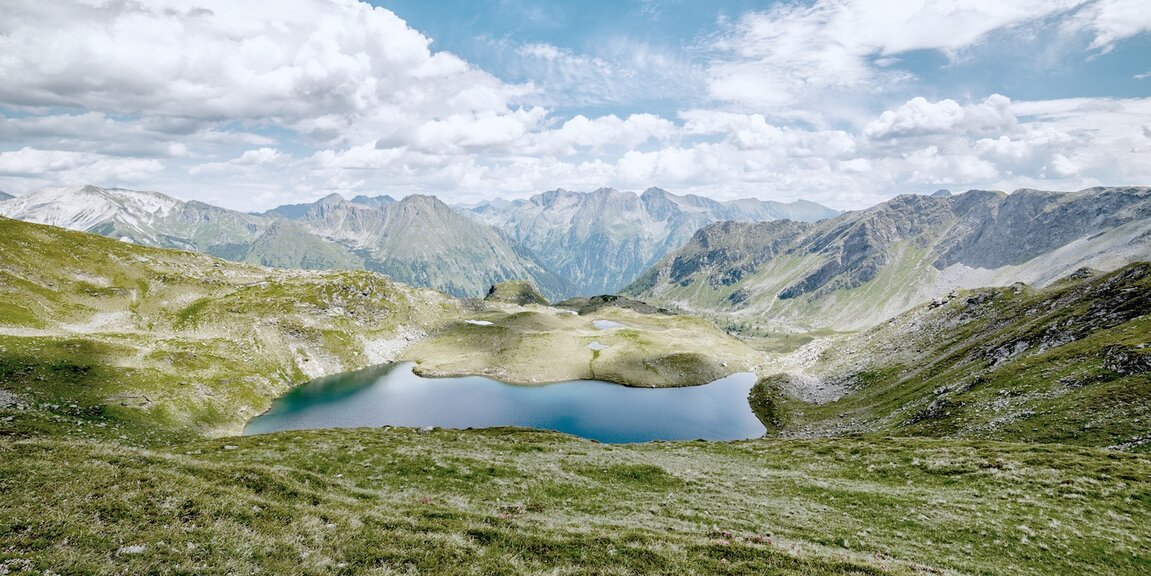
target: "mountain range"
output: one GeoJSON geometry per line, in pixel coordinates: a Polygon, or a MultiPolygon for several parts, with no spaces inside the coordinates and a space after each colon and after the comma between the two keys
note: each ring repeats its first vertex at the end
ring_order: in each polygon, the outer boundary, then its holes
{"type": "Polygon", "coordinates": [[[1024,189],[1010,193],[974,190],[962,194],[904,195],[865,210],[849,212],[815,223],[780,221],[760,223],[724,222],[701,228],[682,249],[670,253],[623,292],[654,304],[705,313],[730,313],[746,322],[770,322],[769,330],[805,331],[821,329],[855,330],[870,327],[920,303],[947,295],[951,290],[1023,282],[1044,285],[1085,266],[1108,270],[1151,256],[1151,188],[1141,187],[1090,188],[1079,192],[1054,192],[1024,189]]]}
{"type": "Polygon", "coordinates": [[[350,201],[335,193],[312,203],[285,205],[257,214],[229,210],[196,201],[183,202],[159,193],[85,186],[78,188],[52,188],[0,202],[0,215],[89,232],[144,245],[198,251],[226,259],[286,268],[319,269],[366,269],[381,272],[408,284],[439,289],[455,296],[482,296],[492,284],[513,279],[530,280],[550,299],[615,291],[642,272],[644,268],[687,240],[700,225],[723,219],[757,220],[784,217],[815,218],[836,213],[810,201],[785,204],[748,199],[722,203],[695,196],[676,196],[654,188],[639,195],[604,189],[589,193],[554,191],[523,201],[492,201],[473,208],[450,207],[433,196],[412,195],[398,201],[389,196],[357,196],[350,201]]]}
{"type": "Polygon", "coordinates": [[[159,193],[87,186],[80,188],[54,188],[0,202],[0,215],[94,233],[142,245],[198,251],[226,259],[285,268],[320,269],[366,269],[379,271],[408,284],[439,289],[455,296],[481,296],[491,284],[508,279],[529,279],[550,296],[558,297],[576,291],[572,285],[539,265],[527,251],[506,240],[498,231],[464,216],[430,196],[410,196],[397,202],[388,197],[356,197],[352,202],[334,194],[311,204],[283,206],[262,214],[241,213],[194,201],[184,202],[159,193]]]}
{"type": "Polygon", "coordinates": [[[274,221],[279,225],[293,224],[308,233],[345,249],[344,259],[357,261],[360,267],[386,274],[397,280],[418,286],[437,288],[455,296],[483,296],[491,285],[510,279],[528,279],[552,298],[579,290],[575,285],[541,265],[532,254],[494,228],[468,218],[432,196],[410,195],[397,202],[385,197],[370,198],[360,197],[350,201],[335,193],[309,205],[292,207],[290,213],[278,208],[264,214],[268,216],[281,215],[274,221]]]}
{"type": "MultiPolygon", "coordinates": [[[[429,573],[486,572],[813,574],[1145,574],[1151,487],[1149,409],[1151,265],[1139,262],[1106,274],[1082,269],[1041,289],[1023,285],[954,291],[866,331],[821,339],[784,356],[751,348],[700,318],[638,310],[624,298],[572,299],[573,311],[542,307],[525,284],[498,286],[489,301],[463,300],[401,284],[369,271],[308,271],[266,268],[0,218],[0,460],[6,473],[0,527],[6,546],[0,572],[50,566],[65,573],[238,572],[369,572],[407,566],[429,573]],[[631,372],[669,386],[700,369],[757,371],[749,402],[776,439],[602,444],[543,430],[405,428],[318,430],[236,437],[243,425],[296,383],[357,368],[412,357],[430,369],[532,376],[552,367],[586,369],[605,381],[628,382],[629,372],[600,370],[630,345],[631,372]],[[666,344],[685,347],[655,364],[666,344]],[[602,330],[596,319],[623,321],[618,328],[602,330]]],[[[1061,253],[1109,263],[1130,231],[1146,226],[1145,189],[1113,189],[1076,194],[1022,193],[1018,200],[1041,210],[1022,210],[993,193],[999,209],[968,213],[966,235],[956,232],[957,205],[983,198],[903,198],[796,236],[806,253],[818,255],[842,239],[841,257],[870,244],[876,274],[851,276],[854,263],[810,285],[783,300],[794,301],[826,291],[831,297],[884,279],[886,248],[910,242],[930,268],[985,265],[992,271],[1053,270],[1061,253]],[[935,201],[938,218],[885,214],[935,201]],[[836,277],[861,282],[852,289],[836,285],[836,277]]],[[[306,233],[308,207],[298,220],[274,219],[259,235],[306,233]]],[[[440,213],[442,206],[418,197],[403,210],[440,213]]],[[[336,393],[354,394],[375,375],[337,386],[336,393]]],[[[361,214],[333,198],[326,216],[361,214]]],[[[122,231],[148,232],[141,222],[116,221],[122,231]]],[[[1145,256],[1145,232],[1126,244],[1145,256]]]]}
{"type": "Polygon", "coordinates": [[[699,228],[720,221],[768,221],[781,219],[813,221],[835,216],[839,212],[806,200],[787,203],[749,199],[722,202],[695,195],[675,195],[658,188],[649,188],[641,194],[602,188],[591,192],[576,192],[559,189],[535,195],[525,200],[485,202],[468,211],[472,216],[503,231],[537,255],[542,264],[579,286],[582,294],[614,294],[669,252],[684,245],[699,228]]]}

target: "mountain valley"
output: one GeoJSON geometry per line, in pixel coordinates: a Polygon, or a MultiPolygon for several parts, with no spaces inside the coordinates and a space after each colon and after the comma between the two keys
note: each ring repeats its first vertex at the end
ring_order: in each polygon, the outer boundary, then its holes
{"type": "Polygon", "coordinates": [[[811,202],[800,201],[787,203],[749,199],[721,202],[694,195],[678,196],[657,188],[650,188],[639,194],[602,188],[587,194],[559,189],[512,202],[486,202],[470,210],[470,215],[501,230],[531,250],[548,267],[581,287],[577,295],[614,294],[669,252],[680,247],[702,226],[719,221],[757,222],[779,220],[814,221],[835,216],[838,212],[811,202]]]}
{"type": "Polygon", "coordinates": [[[1086,266],[1108,271],[1151,255],[1151,188],[1125,187],[1091,189],[1073,193],[1018,190],[1012,193],[972,191],[956,195],[904,195],[865,210],[850,212],[815,223],[783,221],[760,223],[721,222],[700,229],[684,247],[668,255],[623,291],[627,295],[661,306],[720,317],[731,326],[759,325],[747,331],[801,333],[822,330],[853,331],[868,328],[923,302],[945,296],[953,290],[1025,282],[1043,286],[1086,266]]]}
{"type": "Polygon", "coordinates": [[[411,195],[397,201],[389,196],[357,196],[350,201],[335,193],[312,203],[283,205],[259,214],[237,212],[194,201],[184,202],[159,193],[88,187],[46,189],[23,197],[0,199],[0,215],[94,233],[142,245],[198,251],[225,259],[283,268],[373,270],[414,286],[434,288],[458,297],[480,297],[491,284],[518,279],[529,280],[547,296],[557,300],[572,296],[614,293],[652,263],[687,240],[700,225],[724,219],[756,221],[783,218],[817,219],[837,213],[810,201],[785,204],[747,199],[721,203],[696,196],[677,196],[652,188],[640,196],[608,190],[580,193],[557,190],[522,201],[488,202],[474,208],[452,208],[432,196],[411,195]]]}
{"type": "MultiPolygon", "coordinates": [[[[206,219],[263,259],[251,264],[138,244],[174,242],[162,226],[123,217],[133,211],[192,221],[209,211],[137,196],[110,219],[98,210],[59,215],[58,223],[102,223],[110,238],[0,217],[0,486],[7,505],[0,510],[0,567],[9,572],[391,572],[397,566],[419,573],[584,573],[1017,574],[1142,573],[1151,563],[1151,464],[1146,422],[1151,418],[1151,266],[1148,260],[1148,188],[1121,188],[1069,193],[1016,192],[906,197],[820,222],[719,223],[707,225],[621,296],[578,297],[552,303],[534,281],[490,282],[461,299],[361,269],[374,258],[414,266],[476,236],[479,224],[431,197],[329,199],[282,209],[279,217],[242,215],[206,219]],[[594,377],[638,388],[700,385],[734,372],[752,371],[758,379],[747,402],[769,433],[750,441],[604,444],[547,431],[501,428],[457,430],[399,428],[295,431],[240,437],[243,425],[291,388],[314,378],[404,359],[427,375],[484,374],[523,385],[594,377]],[[426,246],[384,250],[386,235],[428,238],[426,246]],[[346,270],[292,270],[304,263],[348,265],[346,270]],[[751,323],[791,337],[757,338],[751,323]],[[462,231],[435,242],[443,227],[462,231]]],[[[494,227],[477,253],[502,258],[494,227]]],[[[427,282],[460,281],[429,266],[427,282]]],[[[213,233],[190,225],[184,238],[213,233]]]]}

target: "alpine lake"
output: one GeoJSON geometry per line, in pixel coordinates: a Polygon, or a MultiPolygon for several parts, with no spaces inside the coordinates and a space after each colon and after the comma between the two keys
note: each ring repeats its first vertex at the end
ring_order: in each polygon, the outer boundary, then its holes
{"type": "Polygon", "coordinates": [[[430,426],[455,429],[514,426],[554,430],[606,443],[625,443],[661,441],[750,439],[762,436],[766,430],[749,407],[748,394],[756,379],[752,373],[737,373],[701,386],[674,388],[636,388],[597,380],[581,380],[529,386],[508,384],[478,376],[426,378],[413,374],[413,362],[382,365],[319,379],[298,387],[276,400],[268,411],[247,423],[245,436],[286,430],[396,426],[421,428],[430,426]]]}

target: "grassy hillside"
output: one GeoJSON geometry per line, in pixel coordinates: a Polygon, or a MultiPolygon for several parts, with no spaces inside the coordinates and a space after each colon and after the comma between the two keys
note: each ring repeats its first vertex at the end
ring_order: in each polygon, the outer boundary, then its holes
{"type": "Polygon", "coordinates": [[[0,431],[73,429],[95,435],[107,434],[109,425],[122,432],[200,434],[238,433],[246,420],[265,410],[274,397],[316,376],[354,369],[393,359],[409,340],[461,311],[458,302],[434,291],[409,288],[367,271],[313,272],[277,270],[218,261],[202,255],[142,247],[56,228],[0,218],[0,381],[8,404],[51,408],[22,411],[0,423],[0,431]]]}
{"type": "MultiPolygon", "coordinates": [[[[289,386],[311,377],[390,359],[430,330],[446,362],[462,351],[448,342],[454,337],[488,355],[500,349],[486,337],[499,332],[518,345],[571,333],[578,351],[591,337],[620,351],[676,343],[716,356],[745,353],[703,321],[599,306],[592,313],[628,325],[606,329],[584,326],[592,319],[547,308],[491,304],[484,311],[430,291],[411,289],[371,273],[288,272],[216,261],[200,255],[149,249],[53,228],[0,220],[0,574],[264,573],[341,574],[774,574],[816,575],[941,574],[1146,574],[1151,566],[1151,456],[1090,447],[963,440],[868,437],[606,445],[554,433],[522,430],[330,430],[226,438],[289,386]],[[457,321],[487,318],[491,326],[457,321]]],[[[932,338],[961,333],[1027,336],[1049,325],[1081,338],[1043,352],[1094,346],[1092,338],[1119,334],[1101,358],[1115,374],[1143,367],[1144,314],[1146,266],[1039,294],[1023,288],[988,298],[964,294],[922,313],[987,307],[1001,312],[950,316],[978,321],[939,325],[932,338]],[[1013,316],[1039,321],[1028,331],[1007,321],[1013,316]]],[[[883,348],[844,348],[841,368],[879,349],[892,361],[916,367],[910,326],[871,335],[883,348]]],[[[1072,354],[1065,369],[1092,390],[1101,369],[1072,354]]],[[[583,357],[543,346],[536,351],[536,363],[583,357]]],[[[1072,432],[1066,442],[1102,444],[1087,432],[1072,432]]],[[[900,428],[899,432],[952,435],[932,428],[900,428]]],[[[1131,387],[1144,372],[1108,380],[1131,387]]],[[[781,399],[771,393],[756,395],[760,405],[781,399]]],[[[1003,366],[1038,356],[1021,352],[1003,366]]]]}
{"type": "Polygon", "coordinates": [[[695,317],[640,313],[624,308],[605,306],[584,315],[561,309],[539,306],[525,307],[488,303],[487,310],[470,315],[467,320],[449,323],[439,331],[405,351],[403,356],[418,363],[416,373],[433,376],[483,374],[508,382],[527,384],[580,379],[600,379],[634,386],[651,387],[689,386],[705,384],[736,372],[753,371],[761,355],[739,340],[720,331],[710,322],[695,317]]]}
{"type": "Polygon", "coordinates": [[[745,334],[800,333],[822,330],[863,330],[954,289],[1004,285],[1020,280],[1043,286],[1083,266],[1109,270],[1146,258],[1151,251],[1151,187],[1095,188],[1073,193],[1018,190],[1010,194],[975,190],[949,197],[903,195],[865,210],[850,212],[815,223],[789,222],[722,222],[700,229],[685,246],[663,258],[623,292],[656,305],[710,315],[727,315],[734,326],[749,326],[745,334]]]}
{"type": "Polygon", "coordinates": [[[45,438],[0,443],[0,565],[15,573],[58,573],[535,574],[731,574],[857,575],[900,574],[1145,574],[1151,567],[1151,463],[1146,457],[1084,448],[902,439],[603,445],[552,433],[506,430],[417,432],[404,429],[301,432],[197,442],[162,450],[45,438]]]}
{"type": "MultiPolygon", "coordinates": [[[[1108,274],[1081,273],[1041,290],[1021,285],[956,292],[825,349],[806,369],[826,388],[841,388],[843,398],[819,405],[792,401],[781,404],[784,435],[822,435],[867,432],[938,437],[961,437],[1068,443],[1151,451],[1151,263],[1137,263],[1108,274]]],[[[768,379],[763,384],[788,391],[804,384],[793,376],[768,379]]]]}

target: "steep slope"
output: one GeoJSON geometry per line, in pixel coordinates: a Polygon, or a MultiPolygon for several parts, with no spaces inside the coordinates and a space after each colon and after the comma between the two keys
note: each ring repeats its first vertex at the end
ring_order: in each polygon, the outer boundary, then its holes
{"type": "Polygon", "coordinates": [[[795,375],[768,380],[782,391],[802,393],[814,386],[837,390],[841,398],[821,405],[786,403],[781,418],[782,434],[817,435],[869,432],[898,435],[961,437],[1069,443],[1151,451],[1151,274],[1151,264],[1143,261],[1104,275],[1083,270],[1042,290],[1023,285],[962,291],[914,309],[868,331],[823,348],[822,354],[805,349],[794,356],[809,360],[795,375]]]}
{"type": "Polygon", "coordinates": [[[267,227],[265,231],[248,246],[242,261],[260,265],[281,268],[295,268],[309,270],[342,269],[361,269],[365,267],[363,258],[355,254],[347,247],[326,240],[312,233],[298,223],[286,220],[277,220],[267,227]]]}
{"type": "Polygon", "coordinates": [[[1110,269],[1151,256],[1151,188],[1095,188],[1074,193],[1019,190],[1013,193],[974,191],[952,196],[901,196],[867,210],[848,213],[816,223],[718,223],[700,230],[684,248],[669,255],[627,288],[626,292],[651,303],[708,313],[732,312],[736,321],[769,330],[799,331],[828,328],[853,330],[867,327],[954,289],[1022,282],[1046,284],[1083,266],[1110,269]]]}
{"type": "Polygon", "coordinates": [[[535,261],[531,253],[493,229],[453,212],[433,197],[415,196],[398,203],[387,196],[358,196],[351,203],[335,193],[312,204],[285,205],[261,215],[237,212],[194,201],[184,202],[159,193],[89,187],[48,189],[0,203],[0,215],[102,235],[142,245],[197,251],[234,261],[245,261],[286,268],[325,269],[364,268],[384,273],[408,284],[439,289],[460,296],[482,296],[491,284],[508,279],[532,280],[550,297],[563,297],[576,292],[573,286],[535,261]]]}
{"type": "MultiPolygon", "coordinates": [[[[305,218],[309,210],[320,201],[311,203],[289,204],[279,206],[262,213],[259,215],[293,220],[297,220],[305,218]]],[[[379,195],[374,197],[370,197],[363,195],[357,195],[350,201],[351,203],[372,208],[381,208],[387,205],[394,203],[396,200],[389,195],[379,195]]]]}
{"type": "Polygon", "coordinates": [[[559,189],[514,202],[488,202],[466,211],[475,218],[498,228],[526,246],[549,268],[574,282],[582,295],[615,293],[670,251],[681,246],[702,226],[721,220],[759,221],[780,219],[813,220],[834,216],[837,212],[810,202],[783,203],[750,199],[722,203],[695,195],[680,196],[652,187],[640,195],[604,188],[587,194],[559,189]]]}
{"type": "Polygon", "coordinates": [[[134,423],[149,421],[149,432],[238,433],[244,421],[267,408],[273,398],[312,378],[391,360],[409,341],[461,312],[459,303],[437,292],[406,287],[367,271],[331,272],[289,271],[223,262],[201,254],[149,248],[58,228],[0,218],[0,389],[34,406],[51,398],[50,409],[24,412],[5,427],[24,429],[54,428],[62,422],[103,423],[130,434],[134,423]]]}
{"type": "Polygon", "coordinates": [[[545,295],[553,298],[569,294],[574,290],[570,283],[541,266],[529,252],[504,237],[496,230],[459,214],[433,196],[411,195],[397,202],[375,207],[349,202],[340,196],[333,194],[315,203],[296,221],[312,232],[354,250],[364,258],[365,267],[388,275],[402,282],[436,288],[457,296],[481,297],[491,285],[507,280],[522,279],[534,282],[545,295]]]}
{"type": "Polygon", "coordinates": [[[0,191],[0,202],[14,198],[15,197],[1,190],[0,191]]]}
{"type": "Polygon", "coordinates": [[[378,195],[373,197],[369,197],[364,195],[358,195],[352,198],[351,203],[374,208],[382,208],[388,205],[393,204],[397,201],[389,195],[378,195]]]}
{"type": "Polygon", "coordinates": [[[41,190],[0,204],[0,214],[12,218],[94,233],[143,245],[200,251],[226,259],[242,259],[248,244],[262,233],[269,222],[260,218],[194,201],[183,202],[159,193],[85,186],[80,188],[53,188],[41,190]]]}

